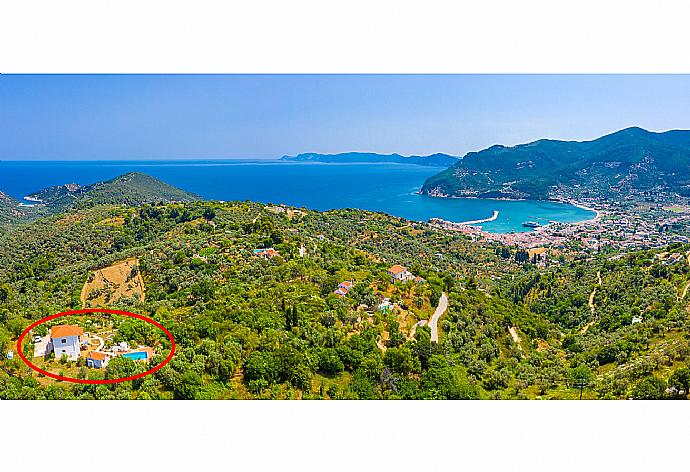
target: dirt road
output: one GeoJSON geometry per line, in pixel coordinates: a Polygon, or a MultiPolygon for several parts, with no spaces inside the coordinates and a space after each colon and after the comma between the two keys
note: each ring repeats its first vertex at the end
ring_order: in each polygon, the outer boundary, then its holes
{"type": "Polygon", "coordinates": [[[598,283],[593,289],[589,297],[588,304],[591,311],[591,321],[584,326],[580,332],[582,334],[586,333],[590,326],[594,325],[595,319],[595,310],[596,308],[594,304],[594,299],[596,292],[597,287],[602,285],[602,281],[600,271],[597,271],[597,275],[598,283]]]}
{"type": "Polygon", "coordinates": [[[413,340],[416,333],[416,331],[419,326],[423,326],[427,324],[428,320],[420,320],[411,327],[408,339],[413,340]]]}
{"type": "Polygon", "coordinates": [[[440,317],[447,311],[448,307],[448,299],[447,295],[444,291],[439,299],[439,303],[435,311],[430,320],[429,324],[431,331],[431,341],[438,342],[438,329],[437,324],[440,317]]]}
{"type": "Polygon", "coordinates": [[[523,351],[522,350],[521,340],[516,330],[516,327],[509,327],[509,332],[513,340],[517,345],[519,349],[519,350],[523,351]]]}

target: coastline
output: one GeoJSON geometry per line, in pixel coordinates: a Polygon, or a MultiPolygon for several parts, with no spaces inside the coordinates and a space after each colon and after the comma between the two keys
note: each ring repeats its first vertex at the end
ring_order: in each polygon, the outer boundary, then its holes
{"type": "Polygon", "coordinates": [[[602,211],[579,202],[572,200],[563,200],[557,199],[559,200],[552,200],[561,203],[565,203],[581,209],[587,211],[595,212],[595,216],[593,218],[577,222],[570,223],[572,224],[577,225],[589,223],[593,223],[599,221],[602,215],[602,211]]]}
{"type": "MultiPolygon", "coordinates": [[[[491,197],[469,196],[457,196],[434,193],[436,194],[422,193],[421,189],[416,193],[435,198],[462,199],[475,199],[518,202],[533,201],[537,202],[541,201],[564,204],[570,205],[586,211],[590,211],[595,213],[594,217],[584,220],[566,223],[565,224],[579,225],[589,223],[598,222],[602,215],[602,211],[573,200],[569,200],[556,198],[538,199],[512,198],[508,197],[491,197]]],[[[490,221],[494,221],[492,220],[478,220],[479,222],[490,221]]],[[[459,223],[457,224],[471,224],[472,222],[459,223]]],[[[550,223],[546,225],[542,225],[542,228],[550,225],[550,223]]]]}

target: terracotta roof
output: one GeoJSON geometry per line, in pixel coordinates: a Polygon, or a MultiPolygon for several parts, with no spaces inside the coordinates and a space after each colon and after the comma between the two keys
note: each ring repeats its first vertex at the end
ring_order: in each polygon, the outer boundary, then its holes
{"type": "Polygon", "coordinates": [[[108,357],[106,353],[95,351],[91,351],[87,357],[88,359],[92,359],[101,361],[105,360],[108,357]]]}
{"type": "Polygon", "coordinates": [[[397,265],[393,265],[388,271],[394,274],[398,274],[403,272],[407,270],[405,267],[395,264],[397,265]]]}
{"type": "Polygon", "coordinates": [[[57,326],[52,326],[50,334],[51,338],[58,338],[72,336],[79,336],[83,335],[83,329],[76,325],[61,325],[57,326]]]}
{"type": "Polygon", "coordinates": [[[148,357],[146,358],[150,360],[154,355],[154,351],[153,349],[148,347],[143,347],[145,348],[140,348],[139,350],[147,353],[148,357]]]}

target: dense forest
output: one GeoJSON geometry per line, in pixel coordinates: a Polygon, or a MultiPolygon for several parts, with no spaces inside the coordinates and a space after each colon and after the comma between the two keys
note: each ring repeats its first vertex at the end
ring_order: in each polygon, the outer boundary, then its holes
{"type": "MultiPolygon", "coordinates": [[[[383,214],[354,210],[320,212],[248,202],[195,202],[128,204],[82,204],[62,213],[7,227],[0,234],[0,399],[467,399],[687,398],[690,379],[687,361],[690,353],[687,287],[690,280],[686,247],[677,245],[660,250],[629,253],[561,254],[542,265],[513,248],[478,244],[459,234],[383,214]],[[110,385],[79,385],[46,378],[28,368],[17,356],[8,360],[4,354],[15,349],[18,336],[31,322],[54,313],[84,306],[82,288],[95,271],[132,257],[138,262],[131,270],[142,276],[146,292],[106,299],[105,307],[132,311],[153,318],[172,332],[178,347],[171,362],[149,377],[110,385]],[[450,306],[438,323],[439,341],[432,341],[432,329],[422,322],[430,318],[445,292],[450,306]],[[404,265],[418,279],[393,283],[387,270],[394,264],[404,265]],[[342,282],[352,282],[344,296],[334,293],[342,282]],[[271,247],[276,253],[255,253],[271,247]]],[[[151,364],[160,363],[171,347],[163,342],[151,364]]],[[[129,340],[145,335],[132,327],[120,335],[129,340]]],[[[113,368],[135,371],[144,367],[115,364],[113,368]]]]}

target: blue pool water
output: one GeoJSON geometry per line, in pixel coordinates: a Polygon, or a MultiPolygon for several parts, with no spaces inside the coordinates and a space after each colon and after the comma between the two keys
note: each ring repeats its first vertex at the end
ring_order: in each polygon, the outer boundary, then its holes
{"type": "Polygon", "coordinates": [[[451,199],[430,197],[417,194],[426,178],[440,172],[443,168],[403,164],[333,164],[235,160],[199,160],[192,161],[0,161],[0,190],[20,199],[29,194],[49,186],[70,183],[87,184],[109,179],[127,172],[143,172],[208,199],[223,200],[248,200],[277,204],[281,203],[318,210],[352,208],[379,211],[417,221],[426,221],[432,217],[458,222],[489,218],[495,209],[500,212],[497,220],[482,225],[485,230],[498,233],[528,231],[521,223],[525,221],[536,221],[543,224],[549,221],[574,222],[594,218],[594,213],[570,205],[551,202],[517,201],[465,198],[451,199]]]}
{"type": "Polygon", "coordinates": [[[133,360],[143,360],[147,359],[147,353],[145,352],[132,352],[128,353],[122,354],[123,357],[125,357],[129,358],[133,360]]]}

